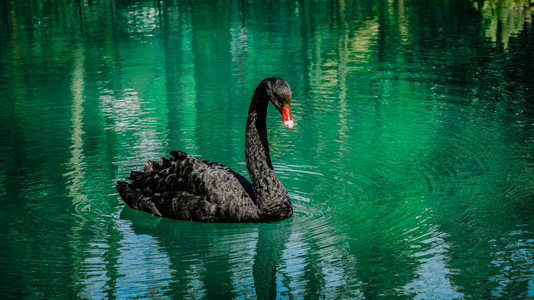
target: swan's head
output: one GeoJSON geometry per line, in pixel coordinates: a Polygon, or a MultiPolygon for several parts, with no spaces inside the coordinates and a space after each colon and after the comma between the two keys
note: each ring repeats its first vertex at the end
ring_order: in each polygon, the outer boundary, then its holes
{"type": "Polygon", "coordinates": [[[259,85],[265,87],[267,96],[276,109],[281,112],[282,118],[285,126],[289,129],[293,128],[294,124],[291,115],[290,111],[291,91],[289,86],[287,82],[281,78],[277,77],[271,77],[263,80],[259,85]]]}

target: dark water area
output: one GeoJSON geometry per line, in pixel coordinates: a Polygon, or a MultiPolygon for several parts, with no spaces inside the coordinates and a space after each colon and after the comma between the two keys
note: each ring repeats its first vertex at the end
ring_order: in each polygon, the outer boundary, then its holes
{"type": "Polygon", "coordinates": [[[7,299],[117,298],[362,299],[388,298],[451,299],[534,298],[534,49],[533,5],[526,1],[413,0],[409,1],[122,1],[118,0],[30,1],[0,1],[0,260],[0,298],[7,299]],[[293,89],[292,113],[296,126],[291,130],[285,129],[277,112],[271,106],[267,120],[272,161],[293,202],[296,215],[282,222],[259,224],[210,224],[163,219],[131,209],[122,202],[114,187],[117,180],[176,149],[219,162],[248,177],[244,154],[246,113],[254,89],[264,77],[281,76],[293,89]]]}

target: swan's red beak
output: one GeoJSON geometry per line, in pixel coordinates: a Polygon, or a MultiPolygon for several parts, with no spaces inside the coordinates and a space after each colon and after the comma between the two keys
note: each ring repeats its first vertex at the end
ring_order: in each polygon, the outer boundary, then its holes
{"type": "Polygon", "coordinates": [[[281,113],[283,121],[285,126],[289,129],[293,128],[294,124],[290,113],[290,105],[286,105],[288,106],[283,106],[281,109],[281,113]]]}

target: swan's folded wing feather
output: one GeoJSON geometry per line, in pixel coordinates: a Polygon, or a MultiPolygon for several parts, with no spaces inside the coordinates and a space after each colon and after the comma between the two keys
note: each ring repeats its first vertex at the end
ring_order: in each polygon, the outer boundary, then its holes
{"type": "MultiPolygon", "coordinates": [[[[170,173],[176,174],[176,178],[174,177],[169,178],[165,185],[165,190],[174,190],[179,189],[194,194],[203,195],[218,194],[222,195],[226,193],[230,197],[242,197],[254,199],[254,194],[252,184],[243,176],[235,172],[226,166],[217,162],[207,161],[190,155],[180,151],[174,151],[170,153],[173,157],[172,167],[170,168],[170,173]]],[[[214,197],[209,198],[214,199],[214,197]]]]}
{"type": "Polygon", "coordinates": [[[246,178],[220,163],[212,162],[197,158],[183,152],[173,151],[171,160],[163,160],[161,164],[152,162],[147,163],[146,172],[136,172],[131,177],[132,183],[119,183],[117,188],[124,200],[130,207],[148,212],[160,216],[164,216],[184,220],[191,220],[209,222],[215,222],[219,221],[232,222],[255,221],[259,219],[258,209],[254,199],[253,186],[246,178]]]}

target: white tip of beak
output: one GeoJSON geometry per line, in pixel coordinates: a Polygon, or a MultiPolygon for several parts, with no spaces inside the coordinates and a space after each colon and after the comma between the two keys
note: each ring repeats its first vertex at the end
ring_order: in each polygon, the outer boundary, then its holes
{"type": "Polygon", "coordinates": [[[292,129],[294,125],[294,124],[293,120],[288,120],[290,121],[284,121],[284,125],[289,129],[292,129]]]}

